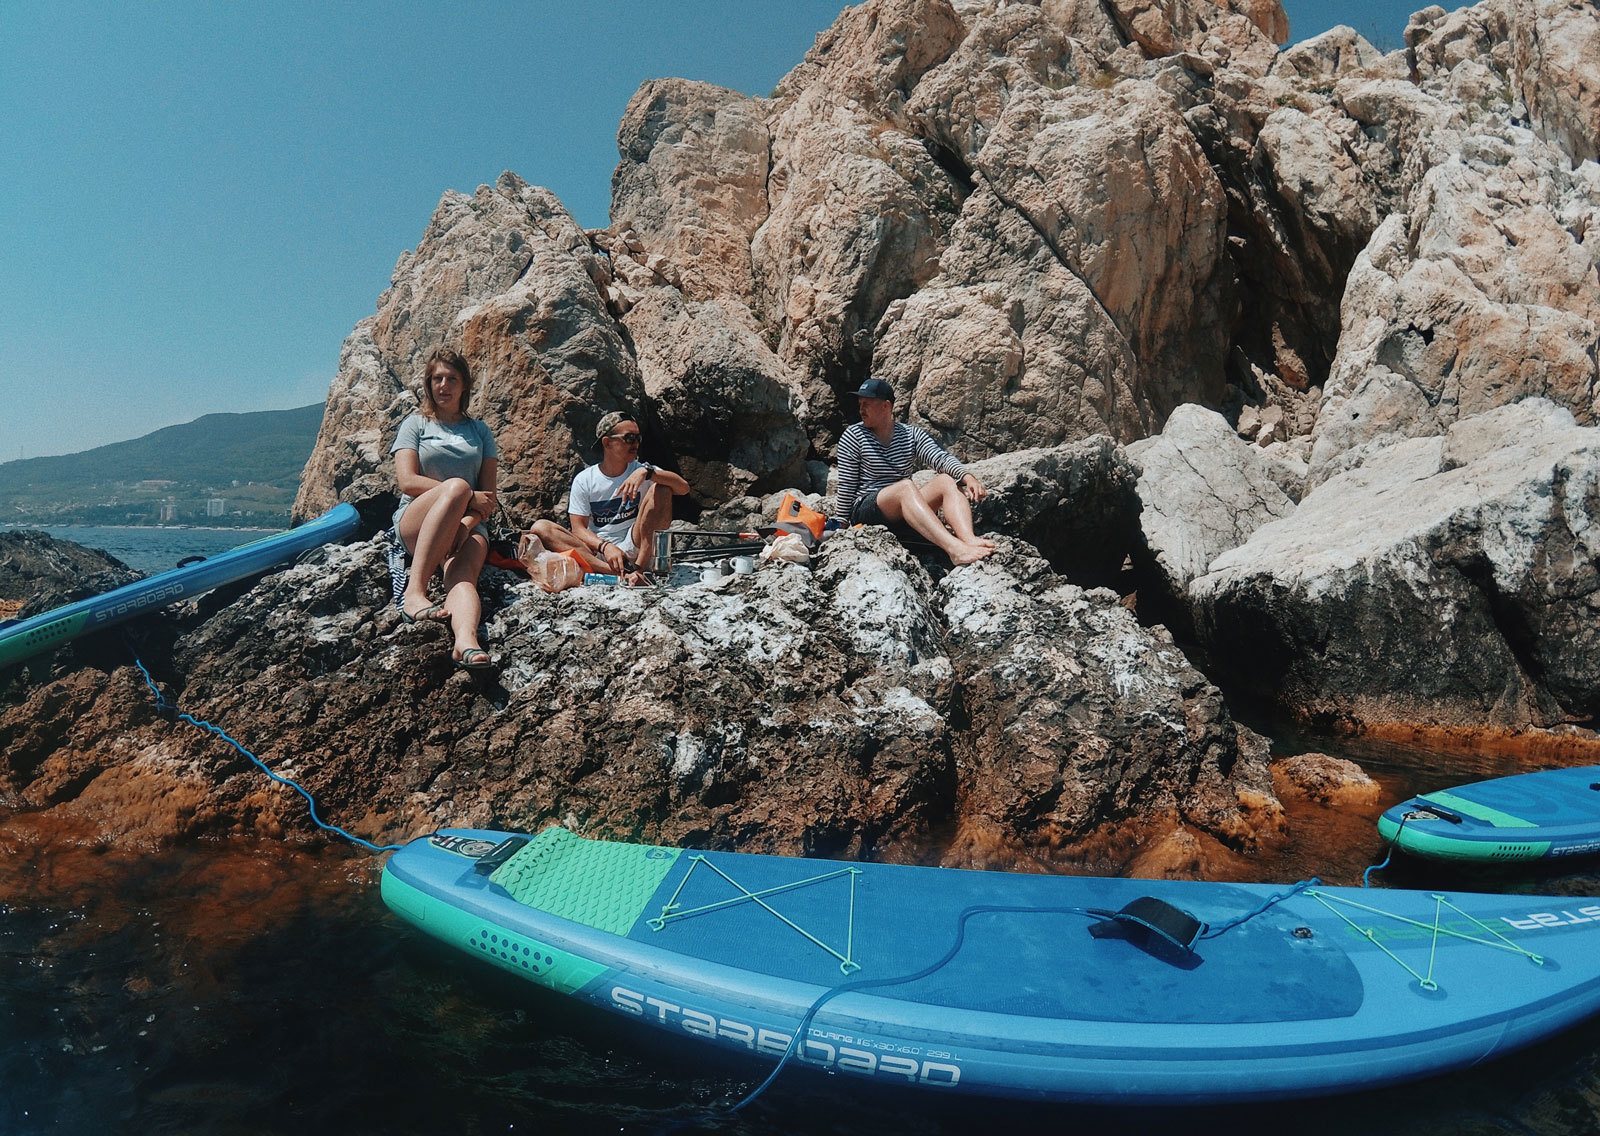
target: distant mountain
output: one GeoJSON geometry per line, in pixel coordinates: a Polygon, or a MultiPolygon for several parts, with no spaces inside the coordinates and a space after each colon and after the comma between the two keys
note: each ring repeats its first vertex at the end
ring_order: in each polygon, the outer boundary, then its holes
{"type": "Polygon", "coordinates": [[[322,420],[322,403],[295,409],[235,414],[212,414],[136,438],[68,455],[24,459],[0,463],[0,523],[143,523],[204,521],[217,524],[278,520],[287,514],[322,420]]]}

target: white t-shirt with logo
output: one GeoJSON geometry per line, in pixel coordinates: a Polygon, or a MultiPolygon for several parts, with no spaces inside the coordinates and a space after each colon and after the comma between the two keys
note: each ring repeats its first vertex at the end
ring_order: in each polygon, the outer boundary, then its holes
{"type": "Polygon", "coordinates": [[[588,517],[592,528],[604,539],[620,547],[626,556],[632,556],[635,550],[631,538],[631,530],[637,518],[642,493],[625,502],[620,493],[621,484],[642,464],[632,460],[621,473],[613,477],[604,475],[599,464],[589,466],[576,475],[571,486],[568,511],[572,515],[588,517]]]}

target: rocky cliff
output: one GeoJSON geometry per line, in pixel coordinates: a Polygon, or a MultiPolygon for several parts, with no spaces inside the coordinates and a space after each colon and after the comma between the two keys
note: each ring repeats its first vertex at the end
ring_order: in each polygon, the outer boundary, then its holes
{"type": "MultiPolygon", "coordinates": [[[[641,87],[620,122],[610,227],[584,232],[554,196],[509,173],[472,195],[449,193],[343,350],[296,510],[309,517],[343,498],[380,518],[393,492],[386,447],[414,401],[419,359],[441,341],[464,351],[479,378],[473,407],[498,434],[505,494],[519,518],[558,511],[601,413],[627,406],[646,427],[645,455],[690,481],[685,517],[748,518],[782,488],[820,493],[853,388],[870,372],[895,383],[902,412],[979,466],[998,489],[980,524],[1007,539],[992,562],[946,574],[872,533],[834,538],[814,566],[675,592],[540,595],[491,579],[488,630],[503,668],[493,683],[453,673],[431,628],[400,629],[386,608],[377,546],[363,544],[151,623],[156,674],[199,713],[243,724],[371,831],[394,834],[449,820],[529,825],[545,819],[657,839],[977,862],[1026,856],[1131,863],[1168,832],[1246,849],[1283,835],[1260,738],[1234,723],[1227,698],[1335,727],[1496,737],[1600,717],[1597,429],[1600,359],[1600,11],[1583,0],[1500,0],[1413,15],[1401,50],[1383,54],[1343,27],[1284,50],[1286,19],[1275,0],[872,0],[846,10],[768,98],[667,78],[641,87]]],[[[13,800],[112,821],[133,780],[170,787],[152,832],[286,824],[291,806],[144,708],[137,676],[110,651],[85,645],[15,681],[0,720],[0,784],[13,800]]]]}

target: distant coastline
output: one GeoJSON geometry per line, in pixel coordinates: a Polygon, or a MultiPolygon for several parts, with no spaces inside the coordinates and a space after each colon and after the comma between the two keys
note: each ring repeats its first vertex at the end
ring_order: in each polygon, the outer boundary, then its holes
{"type": "Polygon", "coordinates": [[[73,454],[0,462],[0,528],[68,526],[156,528],[182,525],[250,531],[279,531],[288,525],[302,470],[321,424],[321,403],[291,410],[209,415],[132,439],[73,454]]]}
{"type": "Polygon", "coordinates": [[[176,525],[93,525],[71,524],[30,525],[8,522],[0,525],[0,531],[32,530],[45,532],[51,537],[108,553],[137,571],[152,574],[174,568],[179,560],[195,556],[208,557],[281,531],[288,526],[268,527],[176,525]]]}
{"type": "Polygon", "coordinates": [[[222,532],[251,532],[272,533],[285,531],[290,525],[222,525],[168,524],[95,524],[64,522],[58,523],[32,523],[7,521],[0,523],[0,531],[16,531],[23,530],[51,532],[55,530],[86,530],[181,531],[222,532]]]}

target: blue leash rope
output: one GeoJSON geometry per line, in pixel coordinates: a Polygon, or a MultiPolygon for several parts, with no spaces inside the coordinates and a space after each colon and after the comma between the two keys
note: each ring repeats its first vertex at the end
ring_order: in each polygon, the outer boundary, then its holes
{"type": "Polygon", "coordinates": [[[1267,897],[1257,908],[1243,915],[1219,925],[1209,928],[1199,936],[1200,940],[1212,939],[1245,923],[1263,913],[1275,905],[1286,900],[1303,891],[1321,884],[1320,878],[1312,877],[1297,883],[1287,890],[1267,897]]]}
{"type": "Polygon", "coordinates": [[[814,1001],[802,1019],[783,1056],[765,1080],[742,1100],[728,1109],[728,1113],[737,1113],[760,1097],[777,1078],[805,1040],[815,1016],[826,1003],[843,994],[862,990],[910,983],[936,973],[956,957],[964,943],[967,922],[976,915],[994,913],[1082,915],[1091,918],[1098,918],[1086,909],[1077,907],[1051,908],[1016,906],[976,905],[964,909],[959,916],[955,941],[939,960],[914,973],[886,978],[854,980],[829,989],[814,1001]]]}
{"type": "Polygon", "coordinates": [[[1402,814],[1400,825],[1397,827],[1394,839],[1389,842],[1385,858],[1379,863],[1374,864],[1365,869],[1362,878],[1362,887],[1368,889],[1371,885],[1370,879],[1373,873],[1387,868],[1393,859],[1395,849],[1398,845],[1400,836],[1409,817],[1409,814],[1402,814]]]}
{"type": "Polygon", "coordinates": [[[256,755],[221,728],[207,721],[196,718],[170,704],[129,642],[129,649],[135,664],[155,700],[157,711],[172,716],[220,738],[257,766],[269,779],[294,789],[306,800],[310,817],[315,825],[372,852],[398,851],[401,845],[377,845],[352,834],[340,827],[324,822],[318,815],[316,803],[311,793],[295,781],[272,770],[256,755]]]}

